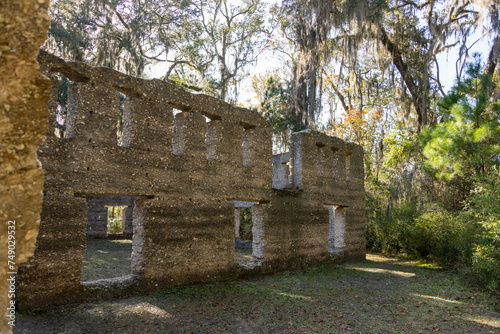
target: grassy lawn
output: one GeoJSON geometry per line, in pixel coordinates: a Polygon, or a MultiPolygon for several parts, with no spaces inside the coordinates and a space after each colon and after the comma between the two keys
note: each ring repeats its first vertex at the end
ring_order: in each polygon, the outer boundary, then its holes
{"type": "Polygon", "coordinates": [[[123,239],[119,240],[96,239],[94,240],[87,240],[87,247],[84,255],[82,267],[82,276],[81,281],[85,282],[99,279],[117,277],[130,274],[132,244],[132,240],[123,239]]]}
{"type": "Polygon", "coordinates": [[[367,260],[343,265],[327,265],[298,272],[286,272],[251,280],[192,286],[156,291],[148,295],[112,301],[57,308],[41,314],[19,314],[14,333],[253,333],[482,333],[500,333],[500,313],[494,311],[490,297],[465,286],[457,274],[422,264],[373,255],[369,255],[367,260]]]}
{"type": "Polygon", "coordinates": [[[236,247],[235,252],[235,262],[240,265],[244,265],[250,262],[253,258],[252,253],[252,249],[237,249],[236,247]]]}

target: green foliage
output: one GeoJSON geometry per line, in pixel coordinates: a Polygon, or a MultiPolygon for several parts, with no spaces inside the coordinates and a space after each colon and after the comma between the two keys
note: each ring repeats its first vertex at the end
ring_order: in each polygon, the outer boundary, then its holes
{"type": "Polygon", "coordinates": [[[384,156],[384,167],[391,169],[396,169],[400,168],[411,159],[412,154],[417,149],[418,143],[415,133],[413,133],[404,128],[401,122],[397,122],[395,131],[393,131],[386,136],[384,142],[386,149],[384,156]]]}
{"type": "Polygon", "coordinates": [[[484,241],[476,247],[472,261],[472,272],[475,274],[472,278],[479,284],[495,294],[500,295],[500,221],[497,220],[496,222],[489,224],[483,226],[485,230],[482,236],[484,241]]]}
{"type": "Polygon", "coordinates": [[[241,208],[240,211],[240,236],[241,240],[253,240],[252,227],[253,227],[252,220],[252,215],[251,208],[241,208]]]}
{"type": "Polygon", "coordinates": [[[415,220],[414,238],[412,241],[415,253],[418,257],[431,260],[445,267],[451,267],[455,266],[466,267],[470,265],[477,233],[477,225],[465,219],[458,214],[449,211],[438,204],[433,204],[429,205],[415,220]]]}
{"type": "Polygon", "coordinates": [[[412,246],[412,240],[414,236],[415,219],[418,213],[417,207],[416,203],[409,202],[405,202],[389,211],[384,213],[379,209],[378,213],[368,221],[367,230],[367,245],[370,250],[392,255],[403,254],[411,256],[415,256],[416,251],[412,246]]]}
{"type": "Polygon", "coordinates": [[[442,99],[439,105],[444,121],[433,128],[426,128],[422,135],[423,153],[426,158],[426,165],[429,171],[437,180],[442,181],[455,188],[460,195],[458,199],[463,199],[471,187],[475,177],[482,175],[494,166],[499,164],[498,156],[500,152],[500,125],[498,121],[500,114],[500,103],[491,101],[488,95],[488,91],[491,85],[491,77],[481,73],[480,59],[476,58],[475,63],[469,63],[467,69],[467,77],[463,80],[459,80],[450,93],[442,99]]]}
{"type": "Polygon", "coordinates": [[[123,233],[123,212],[126,207],[127,206],[108,206],[108,215],[107,234],[118,234],[123,233]]]}
{"type": "Polygon", "coordinates": [[[495,168],[491,173],[481,180],[476,183],[476,187],[467,201],[465,208],[464,215],[471,221],[476,222],[481,228],[481,233],[478,237],[478,241],[472,257],[472,279],[481,285],[486,287],[490,292],[500,295],[500,176],[499,169],[495,168]]]}
{"type": "Polygon", "coordinates": [[[383,211],[384,195],[384,185],[371,181],[367,182],[367,214],[368,218],[367,233],[367,247],[371,250],[393,255],[400,254],[429,261],[435,262],[446,268],[463,268],[468,274],[468,279],[494,294],[500,294],[500,174],[498,168],[494,168],[481,179],[475,182],[475,188],[465,200],[464,207],[461,211],[451,210],[437,203],[428,203],[419,209],[415,203],[410,201],[400,201],[389,211],[383,211]]]}
{"type": "Polygon", "coordinates": [[[382,219],[371,220],[368,225],[367,233],[368,245],[371,250],[394,255],[401,254],[411,257],[435,262],[445,267],[452,267],[457,266],[466,267],[471,265],[477,233],[477,227],[454,213],[448,211],[437,204],[431,204],[423,210],[419,210],[416,204],[411,202],[403,202],[392,210],[389,214],[382,217],[382,219]]]}
{"type": "Polygon", "coordinates": [[[294,123],[293,119],[287,107],[292,87],[288,81],[282,80],[276,76],[269,76],[265,83],[264,92],[262,96],[261,106],[259,110],[262,115],[273,127],[273,132],[276,146],[280,147],[283,151],[287,150],[289,139],[289,132],[292,130],[294,123]]]}

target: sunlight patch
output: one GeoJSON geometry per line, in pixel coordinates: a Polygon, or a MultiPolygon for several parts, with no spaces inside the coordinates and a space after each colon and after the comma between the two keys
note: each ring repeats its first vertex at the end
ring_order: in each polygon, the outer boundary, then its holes
{"type": "Polygon", "coordinates": [[[171,314],[158,307],[147,302],[143,302],[134,305],[130,305],[123,307],[124,311],[139,315],[145,315],[154,316],[158,318],[168,319],[173,317],[171,314]]]}
{"type": "Polygon", "coordinates": [[[364,268],[360,267],[346,266],[350,269],[352,269],[373,273],[381,273],[386,274],[386,273],[398,276],[407,278],[416,276],[416,274],[407,272],[397,271],[384,269],[376,268],[364,268]]]}
{"type": "Polygon", "coordinates": [[[448,303],[455,304],[465,305],[467,304],[459,301],[441,298],[441,297],[425,295],[414,293],[415,294],[410,294],[417,297],[425,298],[426,299],[430,299],[435,301],[448,303]]]}
{"type": "Polygon", "coordinates": [[[500,328],[500,321],[498,318],[476,315],[478,316],[472,317],[463,317],[463,319],[474,322],[491,327],[498,328],[500,328]]]}
{"type": "Polygon", "coordinates": [[[374,262],[385,263],[390,263],[404,265],[414,266],[432,269],[441,269],[441,267],[436,264],[422,262],[418,261],[408,260],[402,260],[389,257],[377,254],[368,254],[370,253],[366,254],[366,260],[374,262]]]}

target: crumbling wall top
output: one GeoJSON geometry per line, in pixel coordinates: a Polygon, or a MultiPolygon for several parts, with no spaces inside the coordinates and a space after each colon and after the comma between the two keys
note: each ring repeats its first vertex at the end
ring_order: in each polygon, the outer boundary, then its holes
{"type": "Polygon", "coordinates": [[[271,126],[257,111],[233,106],[219,99],[203,94],[192,94],[175,84],[157,79],[147,80],[130,76],[109,68],[101,67],[93,67],[81,62],[67,62],[58,57],[41,50],[39,60],[43,72],[59,72],[75,82],[96,83],[110,87],[130,97],[141,97],[145,99],[151,99],[162,102],[182,111],[191,111],[198,112],[213,120],[223,120],[240,125],[247,129],[258,127],[270,128],[271,126]]]}

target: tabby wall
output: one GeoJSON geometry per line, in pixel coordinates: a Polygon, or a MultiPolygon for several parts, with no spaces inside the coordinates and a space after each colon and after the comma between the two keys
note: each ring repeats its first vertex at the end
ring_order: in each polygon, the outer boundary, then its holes
{"type": "Polygon", "coordinates": [[[40,230],[35,255],[19,270],[19,308],[42,307],[92,298],[98,295],[103,297],[175,285],[233,279],[241,275],[265,273],[337,259],[364,258],[364,205],[362,148],[311,131],[294,134],[291,152],[275,164],[275,189],[273,182],[272,128],[257,112],[233,106],[211,97],[191,94],[168,82],[137,79],[106,68],[94,68],[81,63],[67,63],[57,57],[41,52],[42,71],[53,81],[48,132],[38,154],[46,174],[40,230]],[[132,272],[128,277],[104,282],[81,283],[81,270],[89,218],[99,211],[98,198],[129,198],[134,202],[132,272]],[[254,222],[253,265],[246,269],[235,264],[235,206],[252,206],[254,222]],[[73,81],[68,90],[66,126],[63,138],[56,136],[58,72],[73,81]],[[332,208],[346,208],[345,228],[335,248],[331,242],[332,208]],[[287,163],[288,169],[287,181],[282,181],[279,172],[287,163]],[[117,127],[121,105],[123,126],[117,127]],[[127,95],[124,104],[120,104],[119,93],[127,95]],[[343,175],[347,167],[349,181],[343,175]],[[349,155],[349,167],[344,161],[349,155]]]}
{"type": "Polygon", "coordinates": [[[264,266],[270,270],[295,268],[319,263],[332,259],[342,260],[365,257],[365,225],[363,151],[360,146],[308,130],[292,134],[290,154],[275,155],[274,166],[275,172],[273,193],[271,203],[265,211],[263,219],[266,223],[266,245],[264,254],[265,262],[264,266]],[[343,228],[340,233],[335,233],[333,223],[335,219],[342,222],[343,228]],[[335,237],[342,239],[340,244],[333,242],[335,237]]]}
{"type": "Polygon", "coordinates": [[[15,316],[11,302],[15,293],[14,285],[15,275],[9,273],[17,271],[17,267],[33,254],[40,220],[39,218],[42,202],[43,173],[35,154],[47,129],[47,105],[49,82],[37,70],[36,56],[39,48],[46,38],[50,19],[47,12],[48,1],[40,0],[1,0],[0,5],[0,177],[0,310],[0,333],[10,333],[11,329],[9,322],[15,323],[15,316]]]}

